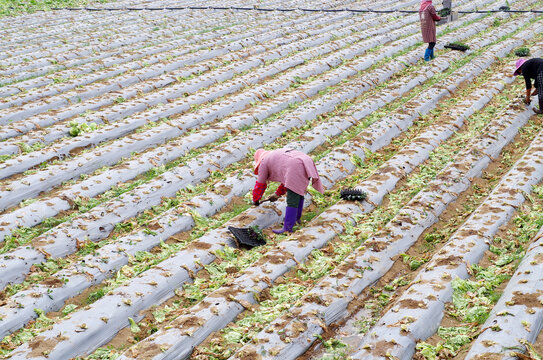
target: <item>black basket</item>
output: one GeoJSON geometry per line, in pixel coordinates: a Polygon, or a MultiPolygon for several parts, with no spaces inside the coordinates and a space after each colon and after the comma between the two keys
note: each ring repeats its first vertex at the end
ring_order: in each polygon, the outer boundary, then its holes
{"type": "Polygon", "coordinates": [[[466,45],[460,44],[451,43],[447,44],[443,47],[448,48],[454,50],[465,51],[470,49],[470,47],[466,45]]]}
{"type": "Polygon", "coordinates": [[[251,228],[237,228],[229,226],[228,229],[234,236],[238,245],[238,247],[242,245],[249,247],[253,247],[260,246],[266,244],[266,241],[260,233],[251,228]]]}
{"type": "Polygon", "coordinates": [[[450,15],[451,13],[451,9],[449,8],[444,8],[438,11],[438,15],[441,17],[446,17],[450,15]]]}
{"type": "Polygon", "coordinates": [[[345,189],[341,190],[340,195],[341,199],[351,201],[363,201],[367,198],[367,194],[363,191],[357,189],[349,188],[350,189],[345,189]]]}

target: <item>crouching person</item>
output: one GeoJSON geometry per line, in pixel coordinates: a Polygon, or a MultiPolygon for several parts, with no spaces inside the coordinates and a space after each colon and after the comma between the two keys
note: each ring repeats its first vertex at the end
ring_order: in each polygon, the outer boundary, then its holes
{"type": "Polygon", "coordinates": [[[526,95],[524,101],[527,105],[531,103],[531,96],[538,95],[539,105],[539,109],[534,107],[533,109],[536,114],[543,114],[543,59],[539,58],[533,58],[528,60],[522,59],[518,59],[515,64],[516,69],[513,75],[517,76],[522,75],[524,76],[526,87],[526,95]],[[534,85],[535,89],[532,93],[532,80],[534,80],[534,85]]]}
{"type": "Polygon", "coordinates": [[[294,226],[296,222],[300,223],[300,219],[302,215],[304,198],[310,178],[312,181],[312,186],[321,193],[325,193],[315,165],[312,159],[306,154],[296,150],[285,148],[271,151],[261,149],[257,150],[254,155],[255,166],[254,167],[254,172],[258,177],[253,192],[253,203],[258,206],[266,188],[268,181],[275,181],[281,183],[271,200],[274,201],[286,193],[287,195],[287,205],[285,213],[284,224],[282,229],[273,229],[273,233],[280,234],[286,232],[292,232],[294,226]]]}

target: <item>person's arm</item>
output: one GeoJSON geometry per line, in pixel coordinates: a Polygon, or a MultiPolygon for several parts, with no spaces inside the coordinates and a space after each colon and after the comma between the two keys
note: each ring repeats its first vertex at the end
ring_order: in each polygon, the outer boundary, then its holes
{"type": "Polygon", "coordinates": [[[258,169],[258,173],[257,180],[255,186],[253,190],[253,203],[258,206],[259,205],[259,201],[262,197],[267,187],[268,175],[268,169],[267,165],[264,161],[260,163],[258,169]]]}
{"type": "Polygon", "coordinates": [[[280,184],[280,186],[276,189],[275,193],[265,200],[266,201],[274,202],[278,200],[281,196],[287,193],[287,191],[286,187],[282,184],[280,184]]]}
{"type": "Polygon", "coordinates": [[[275,194],[279,197],[287,193],[287,190],[285,186],[283,185],[285,184],[280,184],[280,185],[277,189],[275,193],[275,194]]]}
{"type": "Polygon", "coordinates": [[[259,201],[262,197],[267,187],[267,184],[265,183],[261,183],[257,181],[254,187],[252,195],[253,201],[254,204],[258,206],[259,205],[259,201]]]}
{"type": "Polygon", "coordinates": [[[534,88],[534,90],[531,95],[533,96],[538,95],[538,88],[534,88]]]}
{"type": "Polygon", "coordinates": [[[531,102],[531,89],[526,89],[526,94],[524,102],[527,104],[530,104],[531,102]]]}
{"type": "Polygon", "coordinates": [[[431,16],[434,21],[438,21],[442,19],[441,18],[437,13],[434,7],[433,6],[429,6],[429,12],[431,16]]]}
{"type": "Polygon", "coordinates": [[[531,90],[532,87],[531,80],[527,75],[523,75],[525,80],[526,88],[527,90],[531,90]]]}
{"type": "Polygon", "coordinates": [[[527,104],[530,104],[531,102],[531,92],[532,86],[530,78],[528,76],[524,75],[524,77],[526,85],[526,94],[524,102],[527,104]]]}

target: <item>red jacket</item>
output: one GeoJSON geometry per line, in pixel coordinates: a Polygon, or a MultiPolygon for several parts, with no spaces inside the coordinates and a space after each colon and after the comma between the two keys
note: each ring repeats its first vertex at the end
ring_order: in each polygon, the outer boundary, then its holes
{"type": "Polygon", "coordinates": [[[419,15],[421,23],[421,29],[423,40],[423,42],[428,43],[433,42],[437,42],[436,35],[436,28],[435,21],[441,20],[441,17],[438,16],[435,9],[433,5],[429,2],[427,6],[421,6],[421,9],[419,11],[419,15]]]}

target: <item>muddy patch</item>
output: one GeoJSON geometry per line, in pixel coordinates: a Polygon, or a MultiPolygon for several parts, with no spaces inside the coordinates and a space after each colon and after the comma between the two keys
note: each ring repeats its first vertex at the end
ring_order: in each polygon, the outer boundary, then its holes
{"type": "Polygon", "coordinates": [[[535,293],[526,294],[519,291],[513,292],[513,296],[511,301],[513,301],[515,305],[523,305],[529,308],[539,308],[543,307],[541,300],[539,299],[543,292],[539,291],[535,293]]]}

